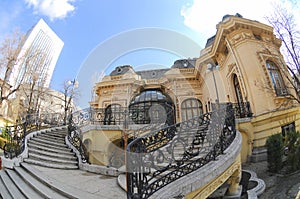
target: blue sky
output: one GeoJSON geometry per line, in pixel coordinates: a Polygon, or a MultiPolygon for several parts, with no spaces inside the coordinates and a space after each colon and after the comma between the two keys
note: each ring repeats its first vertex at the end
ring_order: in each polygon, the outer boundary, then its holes
{"type": "MultiPolygon", "coordinates": [[[[46,22],[64,42],[64,46],[56,66],[52,79],[51,86],[55,89],[60,90],[64,81],[75,78],[81,70],[85,62],[93,51],[107,41],[114,40],[116,36],[136,29],[151,28],[158,28],[176,32],[197,43],[200,48],[205,44],[207,38],[214,34],[216,25],[222,18],[226,14],[234,14],[238,12],[245,17],[264,22],[264,17],[271,9],[271,5],[275,2],[284,2],[287,7],[291,9],[290,5],[288,0],[251,0],[179,0],[0,0],[0,41],[18,27],[24,33],[42,17],[46,22]]],[[[142,48],[123,54],[116,54],[109,66],[99,66],[96,62],[94,67],[97,71],[97,67],[101,68],[105,68],[106,72],[111,71],[115,66],[129,64],[139,69],[143,69],[143,66],[152,65],[167,67],[171,65],[177,59],[186,57],[185,55],[158,48],[142,48]]],[[[131,40],[129,41],[121,41],[118,45],[130,45],[129,42],[136,42],[131,40]]],[[[201,49],[188,56],[192,57],[197,57],[201,49]]],[[[105,57],[105,51],[100,55],[99,59],[105,57]]],[[[79,82],[80,87],[84,87],[84,82],[79,82]]],[[[114,53],[114,49],[107,49],[110,53],[114,53]]],[[[101,69],[95,75],[101,75],[101,69]]],[[[97,77],[92,81],[97,82],[97,77]]]]}

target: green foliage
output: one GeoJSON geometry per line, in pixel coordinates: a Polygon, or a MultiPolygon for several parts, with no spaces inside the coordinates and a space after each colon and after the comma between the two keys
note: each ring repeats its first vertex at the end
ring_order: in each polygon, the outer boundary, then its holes
{"type": "Polygon", "coordinates": [[[287,135],[287,140],[286,145],[288,148],[287,164],[288,168],[288,172],[293,172],[300,169],[300,133],[295,131],[289,131],[287,135]]]}
{"type": "Polygon", "coordinates": [[[284,148],[282,136],[281,134],[274,134],[267,139],[266,144],[267,150],[267,154],[268,168],[270,172],[278,172],[282,169],[283,163],[282,159],[283,157],[283,150],[284,148]]]}
{"type": "MultiPolygon", "coordinates": [[[[1,139],[1,140],[5,139],[4,140],[8,141],[10,138],[10,136],[8,132],[9,131],[7,126],[5,127],[4,127],[0,129],[1,133],[0,137],[4,139],[1,139]]],[[[2,149],[2,143],[0,143],[1,147],[2,149]]]]}

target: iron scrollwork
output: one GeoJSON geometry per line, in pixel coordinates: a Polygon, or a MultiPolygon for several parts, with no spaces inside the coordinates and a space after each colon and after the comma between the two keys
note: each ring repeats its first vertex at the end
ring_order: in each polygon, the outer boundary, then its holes
{"type": "Polygon", "coordinates": [[[251,110],[250,103],[251,102],[242,102],[240,103],[235,103],[231,104],[233,105],[233,107],[236,119],[237,118],[241,118],[252,117],[253,114],[251,110]]]}
{"type": "Polygon", "coordinates": [[[127,164],[127,194],[128,198],[147,198],[155,192],[163,187],[179,178],[192,172],[202,167],[211,161],[216,160],[217,156],[223,154],[226,148],[231,144],[235,137],[236,132],[235,127],[234,113],[231,104],[222,104],[218,109],[211,113],[207,113],[189,120],[169,126],[153,131],[142,137],[137,138],[128,145],[126,158],[127,164]]]}
{"type": "MultiPolygon", "coordinates": [[[[73,114],[71,114],[68,120],[68,139],[70,142],[78,151],[80,153],[82,162],[85,163],[88,161],[87,151],[82,141],[81,132],[77,125],[76,124],[73,120],[73,114]]],[[[77,120],[76,122],[81,124],[88,120],[88,114],[79,114],[80,117],[77,117],[77,119],[83,119],[81,120],[77,120]],[[84,117],[85,116],[87,117],[84,117]]]]}

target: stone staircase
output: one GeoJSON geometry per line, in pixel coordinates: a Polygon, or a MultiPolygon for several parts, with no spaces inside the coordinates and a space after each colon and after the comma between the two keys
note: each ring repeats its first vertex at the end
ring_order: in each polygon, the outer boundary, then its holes
{"type": "Polygon", "coordinates": [[[32,199],[47,198],[53,198],[57,199],[64,198],[95,198],[94,196],[80,192],[72,187],[59,182],[46,175],[37,169],[40,166],[57,169],[78,169],[78,162],[74,152],[69,149],[65,143],[65,137],[67,134],[66,128],[62,128],[56,129],[40,131],[27,141],[28,153],[28,158],[24,158],[24,162],[20,162],[20,166],[16,166],[12,169],[7,168],[0,170],[0,198],[7,199],[12,199],[14,198],[19,199],[28,198],[32,199]]]}
{"type": "Polygon", "coordinates": [[[53,131],[48,131],[36,135],[28,141],[28,158],[24,159],[24,162],[52,168],[63,169],[78,169],[78,162],[74,152],[71,152],[71,150],[65,143],[65,138],[67,134],[66,128],[59,130],[53,131]]]}

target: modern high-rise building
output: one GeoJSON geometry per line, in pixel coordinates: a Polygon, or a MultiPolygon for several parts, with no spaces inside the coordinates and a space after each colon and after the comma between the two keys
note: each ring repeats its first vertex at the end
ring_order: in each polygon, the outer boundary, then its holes
{"type": "Polygon", "coordinates": [[[59,56],[64,44],[63,42],[56,34],[45,22],[43,19],[40,19],[37,24],[30,29],[27,33],[23,42],[21,45],[20,51],[18,56],[19,62],[16,67],[14,67],[11,74],[10,73],[9,83],[13,86],[25,83],[37,82],[39,86],[48,87],[50,83],[55,66],[59,56]]]}

